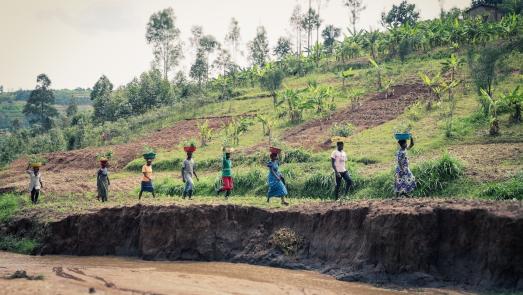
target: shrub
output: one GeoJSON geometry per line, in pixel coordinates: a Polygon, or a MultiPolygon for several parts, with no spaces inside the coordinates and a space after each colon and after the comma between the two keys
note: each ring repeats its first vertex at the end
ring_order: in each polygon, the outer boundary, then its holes
{"type": "Polygon", "coordinates": [[[331,128],[331,135],[334,136],[348,137],[352,135],[354,133],[354,129],[355,129],[353,125],[349,123],[345,123],[337,124],[339,123],[334,123],[334,124],[331,128]]]}
{"type": "Polygon", "coordinates": [[[444,188],[451,182],[461,177],[463,173],[463,168],[460,162],[456,159],[452,157],[446,152],[440,159],[425,162],[417,166],[413,166],[412,173],[416,176],[417,188],[414,195],[421,196],[428,196],[441,191],[444,188]]]}
{"type": "Polygon", "coordinates": [[[24,238],[20,238],[13,236],[7,235],[9,236],[4,236],[0,237],[0,250],[8,251],[13,252],[24,254],[31,254],[34,250],[34,249],[38,247],[38,242],[33,240],[24,238]]]}

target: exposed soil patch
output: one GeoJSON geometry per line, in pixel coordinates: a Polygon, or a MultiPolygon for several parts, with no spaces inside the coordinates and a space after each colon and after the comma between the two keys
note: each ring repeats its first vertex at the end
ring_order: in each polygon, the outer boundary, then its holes
{"type": "MultiPolygon", "coordinates": [[[[211,128],[216,130],[220,128],[231,120],[231,117],[212,117],[207,118],[185,120],[178,122],[171,127],[155,131],[139,140],[124,144],[113,145],[105,147],[87,148],[63,152],[56,152],[42,155],[48,159],[48,163],[42,169],[46,191],[51,192],[76,192],[93,191],[93,178],[99,165],[95,158],[97,154],[111,149],[115,158],[111,163],[111,171],[119,170],[132,160],[140,156],[144,145],[148,145],[157,149],[171,149],[187,138],[197,138],[198,132],[196,124],[207,119],[211,128]]],[[[0,172],[0,191],[21,191],[26,189],[27,177],[24,172],[28,161],[23,158],[13,162],[8,170],[0,172]]],[[[119,191],[119,185],[127,190],[129,184],[115,181],[115,191],[119,191]]]]}
{"type": "MultiPolygon", "coordinates": [[[[328,203],[295,207],[285,210],[266,210],[258,208],[227,205],[212,206],[206,205],[184,207],[176,206],[139,206],[106,209],[90,214],[70,216],[62,220],[45,225],[43,244],[38,253],[45,254],[106,255],[138,256],[150,260],[186,260],[243,262],[296,269],[318,270],[342,280],[418,286],[440,286],[452,283],[479,289],[500,289],[523,290],[523,253],[520,248],[523,243],[523,208],[520,202],[501,202],[417,199],[366,201],[341,204],[328,203]],[[283,227],[294,233],[299,243],[288,243],[294,251],[286,251],[274,243],[274,237],[283,227]]],[[[23,232],[17,226],[27,226],[27,221],[17,220],[2,229],[7,234],[23,232]]],[[[284,236],[284,241],[293,241],[284,236]]]]}
{"type": "Polygon", "coordinates": [[[406,84],[404,85],[398,85],[393,87],[393,93],[390,97],[386,98],[384,93],[377,93],[366,99],[358,106],[353,109],[350,106],[336,112],[328,117],[310,121],[290,129],[284,135],[285,141],[292,145],[306,146],[314,149],[330,148],[330,129],[334,123],[352,123],[359,131],[377,126],[393,119],[404,112],[406,108],[419,98],[427,93],[426,88],[420,84],[406,84]]]}

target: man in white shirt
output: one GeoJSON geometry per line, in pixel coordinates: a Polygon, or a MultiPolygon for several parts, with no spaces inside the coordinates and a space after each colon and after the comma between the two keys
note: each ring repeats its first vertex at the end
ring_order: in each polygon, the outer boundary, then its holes
{"type": "Polygon", "coordinates": [[[40,191],[43,186],[41,175],[39,171],[39,166],[34,166],[31,170],[30,168],[30,164],[26,169],[26,171],[30,178],[29,189],[32,204],[37,204],[40,191]]]}
{"type": "Polygon", "coordinates": [[[334,195],[337,201],[339,197],[339,191],[341,184],[342,178],[345,182],[345,192],[344,196],[347,196],[349,190],[353,183],[347,170],[345,164],[347,160],[347,156],[343,149],[345,144],[341,141],[337,141],[337,150],[333,151],[331,155],[332,167],[335,173],[336,185],[334,195]]]}

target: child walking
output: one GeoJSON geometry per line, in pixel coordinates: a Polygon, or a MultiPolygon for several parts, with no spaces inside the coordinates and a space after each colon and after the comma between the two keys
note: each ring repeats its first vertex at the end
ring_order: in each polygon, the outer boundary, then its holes
{"type": "Polygon", "coordinates": [[[222,166],[222,180],[223,184],[221,188],[217,191],[218,196],[220,193],[225,191],[225,198],[228,199],[233,188],[232,167],[232,162],[231,157],[232,149],[226,149],[224,150],[225,152],[223,157],[222,166]]]}
{"type": "Polygon", "coordinates": [[[26,169],[26,171],[30,177],[29,190],[32,204],[37,204],[40,191],[43,187],[42,178],[41,179],[41,174],[39,171],[40,166],[38,165],[32,165],[32,170],[31,167],[31,163],[26,169]]]}
{"type": "Polygon", "coordinates": [[[279,171],[279,167],[278,156],[279,150],[271,149],[270,160],[267,164],[268,169],[269,167],[268,180],[268,185],[269,187],[267,195],[267,202],[269,202],[271,197],[277,197],[281,198],[281,203],[286,206],[290,204],[284,200],[288,194],[283,176],[279,171]]]}
{"type": "Polygon", "coordinates": [[[189,200],[191,200],[193,195],[194,185],[192,177],[195,176],[198,181],[199,181],[199,179],[196,173],[195,168],[194,161],[192,157],[193,153],[194,152],[188,151],[187,154],[187,158],[183,163],[182,170],[181,168],[182,179],[185,184],[184,190],[183,193],[183,198],[184,200],[187,196],[189,200]]]}

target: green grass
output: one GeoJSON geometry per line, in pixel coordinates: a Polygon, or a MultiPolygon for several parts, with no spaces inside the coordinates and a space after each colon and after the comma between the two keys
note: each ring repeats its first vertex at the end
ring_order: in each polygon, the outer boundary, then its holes
{"type": "Polygon", "coordinates": [[[0,195],[0,223],[4,223],[10,220],[11,217],[14,216],[21,207],[21,203],[23,203],[23,202],[22,198],[18,195],[14,194],[2,194],[4,195],[0,195]]]}
{"type": "Polygon", "coordinates": [[[523,173],[521,173],[503,182],[487,184],[481,188],[479,195],[482,197],[495,200],[523,200],[523,173]]]}

